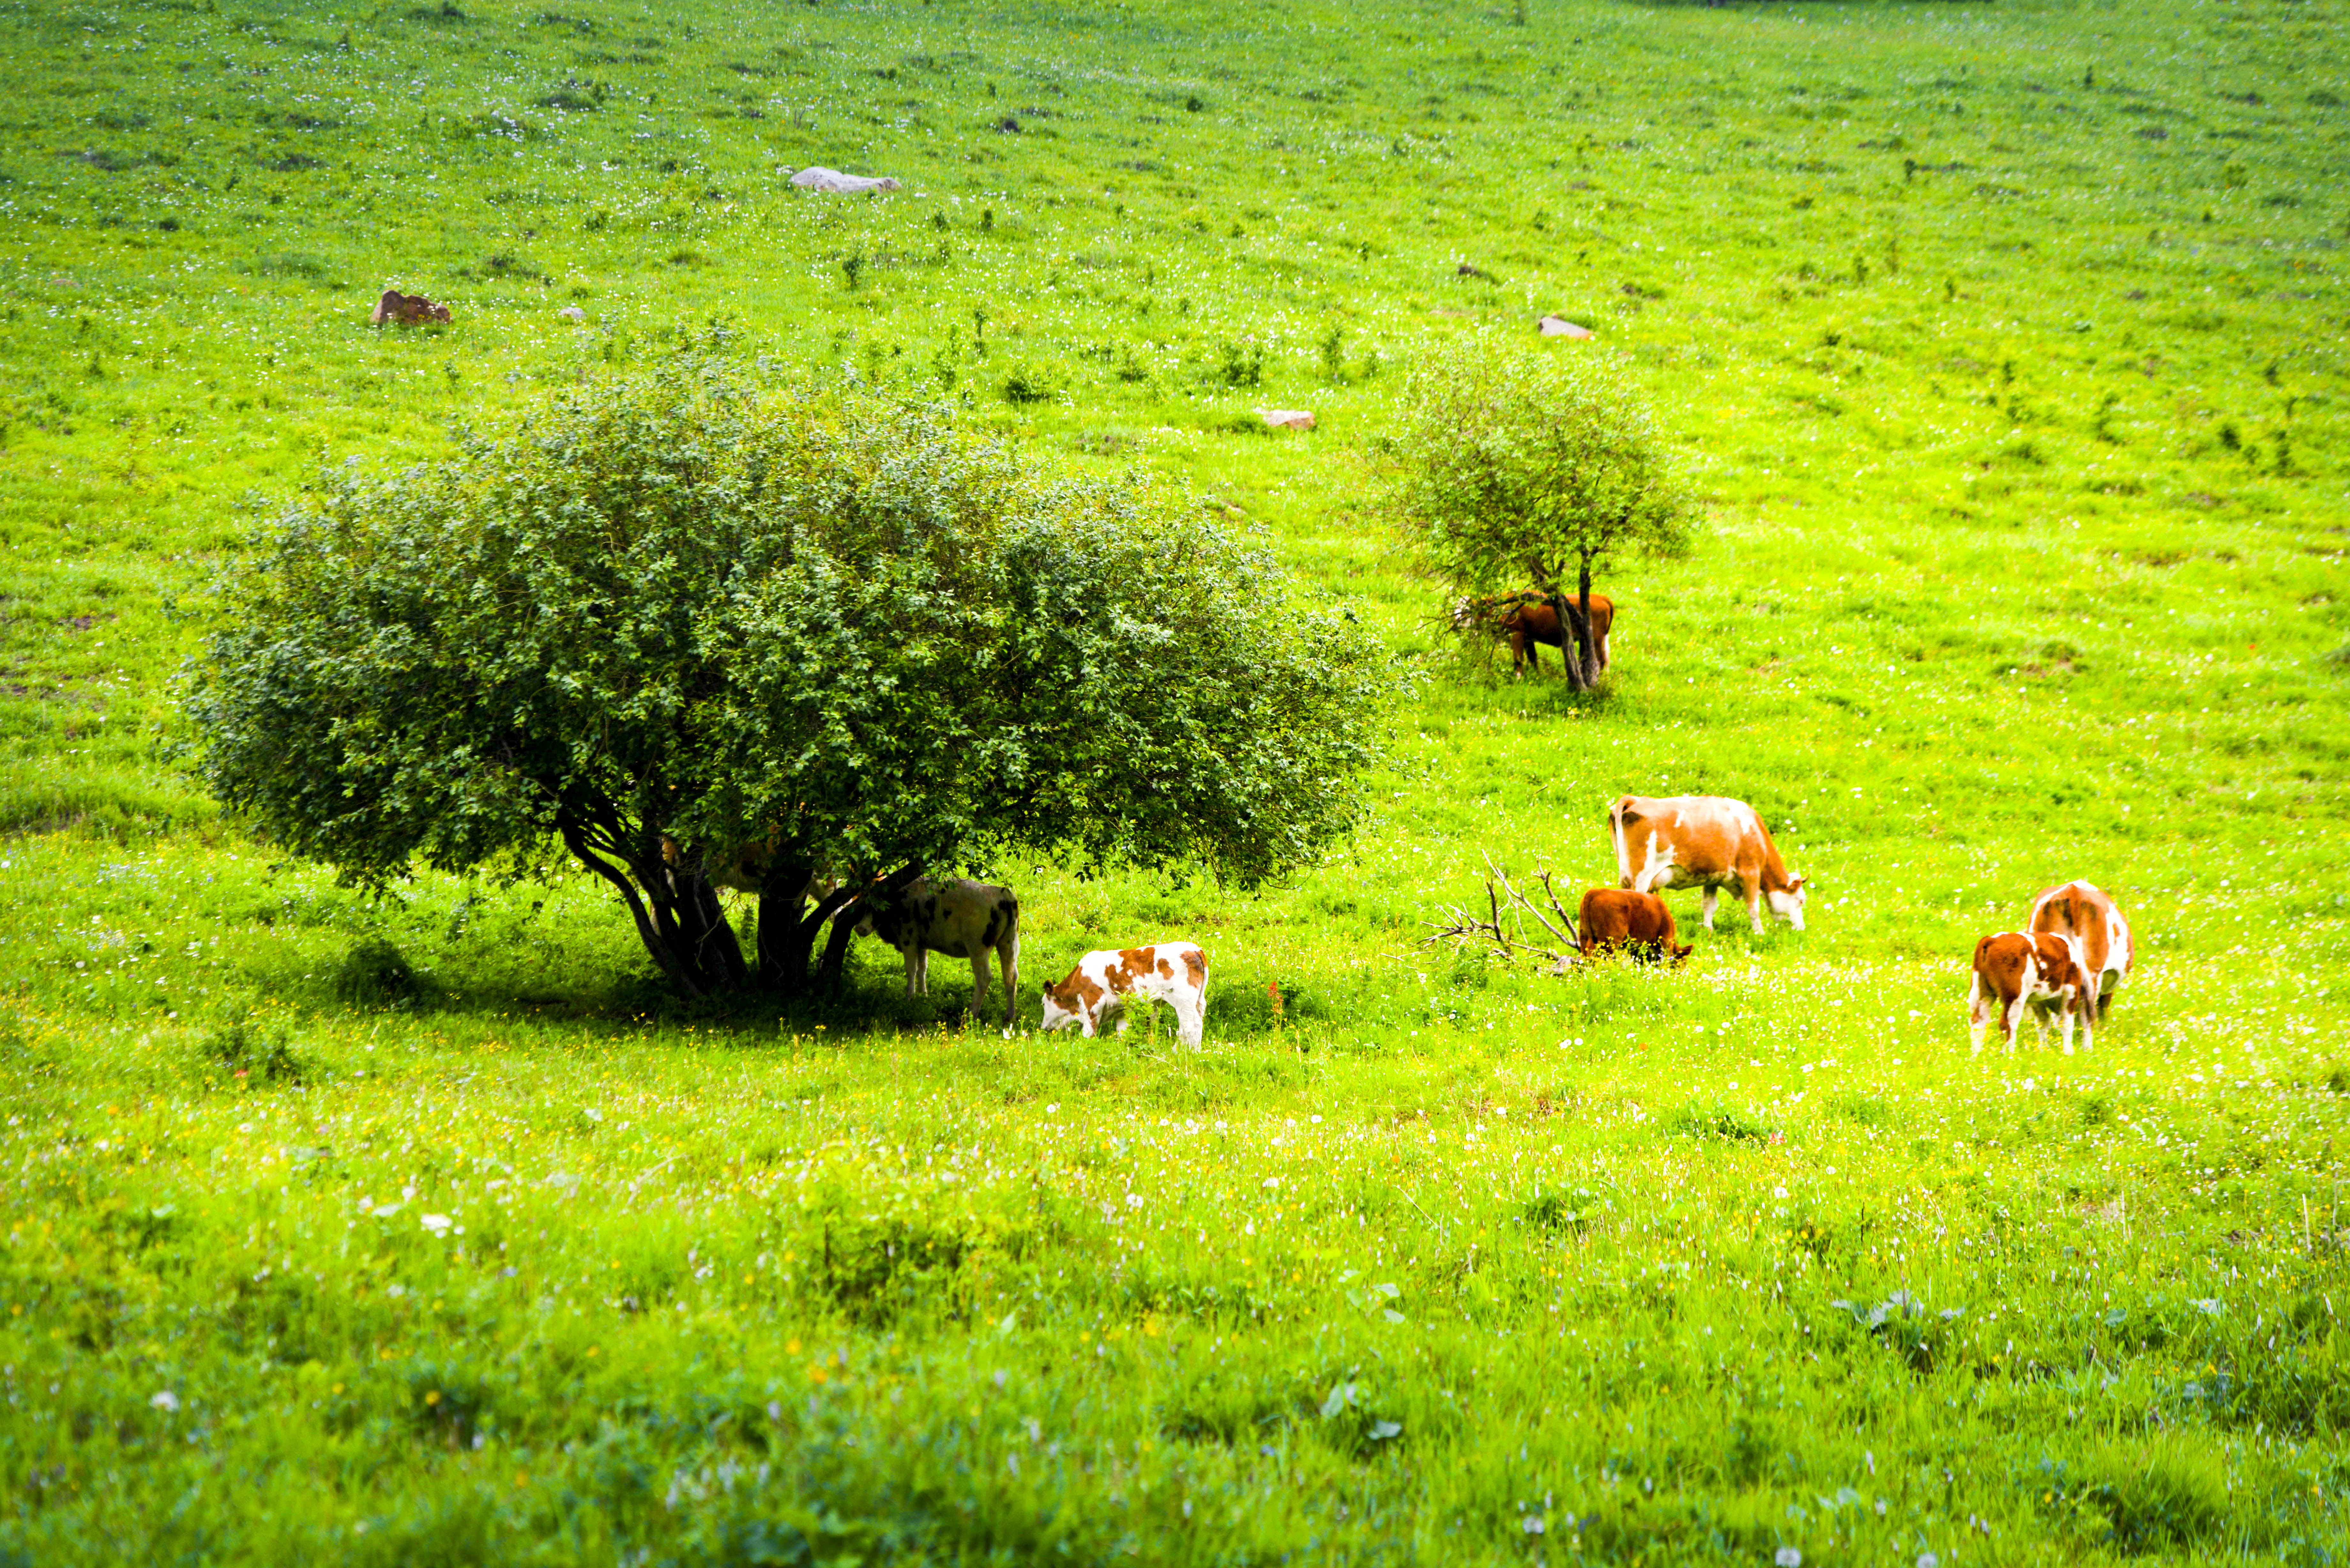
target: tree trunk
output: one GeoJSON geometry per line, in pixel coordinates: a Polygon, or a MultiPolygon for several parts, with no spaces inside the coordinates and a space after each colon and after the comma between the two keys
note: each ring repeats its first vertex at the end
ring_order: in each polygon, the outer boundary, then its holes
{"type": "Polygon", "coordinates": [[[1576,639],[1581,628],[1581,618],[1574,601],[1563,595],[1547,576],[1543,584],[1546,603],[1552,610],[1561,629],[1561,663],[1570,689],[1578,692],[1586,689],[1590,683],[1585,673],[1585,666],[1576,652],[1576,639]]]}
{"type": "Polygon", "coordinates": [[[745,987],[749,977],[737,939],[711,883],[700,870],[671,866],[656,851],[647,858],[622,854],[622,840],[608,820],[593,824],[559,818],[557,827],[568,848],[581,864],[613,885],[629,909],[642,943],[671,982],[683,995],[697,999],[745,987]]]}
{"type": "Polygon", "coordinates": [[[1575,618],[1575,632],[1579,650],[1570,650],[1570,659],[1579,664],[1582,675],[1581,689],[1588,690],[1596,686],[1600,673],[1590,614],[1592,556],[1586,551],[1580,560],[1577,600],[1575,618]]]}
{"type": "MultiPolygon", "coordinates": [[[[921,862],[911,862],[876,882],[857,889],[832,917],[832,928],[812,990],[826,996],[839,994],[847,950],[858,922],[875,908],[884,906],[923,874],[921,862]]],[[[819,922],[824,906],[819,906],[819,922]]]]}
{"type": "Polygon", "coordinates": [[[815,942],[826,924],[858,900],[858,891],[846,884],[821,897],[810,912],[805,896],[816,868],[805,862],[774,864],[762,881],[758,950],[760,986],[788,1000],[806,996],[811,990],[810,962],[815,942]]]}

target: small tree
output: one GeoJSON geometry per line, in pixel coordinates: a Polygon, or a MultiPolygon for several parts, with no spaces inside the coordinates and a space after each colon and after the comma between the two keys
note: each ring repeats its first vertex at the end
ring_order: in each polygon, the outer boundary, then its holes
{"type": "Polygon", "coordinates": [[[1621,555],[1678,556],[1689,548],[1693,510],[1645,403],[1614,362],[1578,349],[1562,352],[1487,333],[1473,335],[1445,348],[1414,373],[1406,391],[1395,448],[1402,462],[1393,497],[1442,572],[1469,594],[1507,594],[1530,580],[1575,636],[1565,661],[1575,690],[1588,689],[1599,676],[1588,611],[1594,567],[1621,555]]]}
{"type": "Polygon", "coordinates": [[[536,411],[511,439],[471,441],[452,462],[379,479],[332,474],[267,529],[255,566],[234,584],[189,699],[213,792],[266,836],[366,885],[399,877],[412,864],[530,872],[551,837],[617,890],[648,950],[684,993],[807,987],[814,940],[833,917],[837,966],[858,897],[889,897],[923,868],[979,861],[1011,846],[1147,867],[1200,865],[1246,885],[1304,861],[1352,825],[1377,722],[1380,654],[1339,618],[1294,610],[1273,563],[1147,487],[1056,480],[914,408],[753,388],[722,368],[681,361],[651,377],[573,390],[536,411]],[[756,962],[747,962],[716,891],[751,867],[761,898],[756,962]],[[844,881],[811,910],[804,894],[819,868],[844,881]]]}

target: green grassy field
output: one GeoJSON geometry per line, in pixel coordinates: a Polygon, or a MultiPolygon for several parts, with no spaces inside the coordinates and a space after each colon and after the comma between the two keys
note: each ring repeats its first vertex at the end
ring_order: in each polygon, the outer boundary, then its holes
{"type": "Polygon", "coordinates": [[[6,1249],[0,1256],[0,1561],[2341,1561],[2345,1557],[2345,17],[2336,0],[1519,8],[291,5],[0,7],[0,1080],[6,1084],[6,1249]],[[1004,1037],[964,1016],[958,965],[908,1002],[892,955],[862,944],[840,1008],[799,1018],[691,1011],[663,998],[619,908],[553,861],[542,885],[422,878],[371,902],[238,835],[193,786],[173,678],[256,509],[325,464],[402,464],[450,451],[452,426],[499,427],[546,389],[691,344],[943,401],[1054,462],[1133,464],[1266,530],[1305,595],[1350,607],[1409,672],[1377,811],[1330,863],[1254,895],[1058,866],[980,867],[1021,892],[1033,987],[1096,946],[1185,936],[1214,958],[1208,1041],[1004,1037]],[[1617,665],[1605,688],[1513,681],[1441,632],[1430,583],[1379,506],[1387,410],[1414,358],[1486,323],[1527,334],[1526,351],[1625,355],[1681,446],[1709,524],[1688,561],[1616,574],[1617,665]],[[1669,975],[1619,969],[1565,980],[1421,949],[1422,921],[1481,892],[1482,859],[1607,882],[1604,804],[1618,793],[1723,793],[1752,801],[1813,881],[1809,929],[1758,937],[1735,914],[1669,975]],[[1965,954],[2051,881],[2084,875],[2116,892],[2140,933],[2139,971],[2089,1055],[1966,1048],[1965,954]],[[376,331],[381,288],[421,290],[454,307],[448,327],[376,331]],[[875,198],[808,195],[792,169],[896,174],[875,198]],[[390,1001],[375,981],[389,942],[425,978],[390,1001]],[[1311,408],[1320,428],[1270,435],[1260,406],[1311,408]],[[1542,344],[1534,317],[1558,311],[1598,334],[1542,344]]]}

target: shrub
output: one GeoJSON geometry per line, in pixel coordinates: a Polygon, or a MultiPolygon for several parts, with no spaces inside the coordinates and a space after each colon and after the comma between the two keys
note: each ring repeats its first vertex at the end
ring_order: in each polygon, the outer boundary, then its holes
{"type": "Polygon", "coordinates": [[[419,1003],[426,995],[426,982],[418,976],[399,949],[388,940],[371,940],[354,948],[338,966],[331,981],[334,995],[346,1004],[362,1007],[409,1007],[419,1003]]]}
{"type": "Polygon", "coordinates": [[[307,1068],[295,1051],[283,1024],[264,1024],[239,1012],[207,1034],[201,1048],[203,1062],[249,1084],[297,1085],[304,1081],[307,1068]]]}

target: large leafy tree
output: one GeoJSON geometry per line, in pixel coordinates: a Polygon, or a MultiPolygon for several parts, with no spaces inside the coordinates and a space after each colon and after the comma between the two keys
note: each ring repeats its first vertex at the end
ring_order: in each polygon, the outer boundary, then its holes
{"type": "Polygon", "coordinates": [[[1440,570],[1471,594],[1506,594],[1530,581],[1575,634],[1565,661],[1572,686],[1586,690],[1599,678],[1588,613],[1593,571],[1616,557],[1636,554],[1676,556],[1689,549],[1694,510],[1648,406],[1616,361],[1579,348],[1480,333],[1457,340],[1419,366],[1409,383],[1393,446],[1399,460],[1393,497],[1440,570]]]}
{"type": "Polygon", "coordinates": [[[472,440],[452,461],[382,477],[333,473],[274,520],[229,597],[189,696],[211,789],[262,833],[362,884],[385,884],[416,865],[528,870],[552,838],[616,889],[648,950],[683,992],[806,988],[822,924],[931,868],[979,862],[1013,845],[1097,863],[1200,867],[1247,885],[1309,859],[1354,822],[1385,680],[1377,648],[1341,618],[1296,607],[1271,560],[1152,488],[1046,473],[928,411],[865,396],[761,388],[719,364],[680,360],[657,373],[558,395],[505,438],[472,440]],[[761,897],[756,955],[746,959],[716,889],[748,877],[761,897]],[[809,905],[817,871],[839,886],[809,905]]]}

